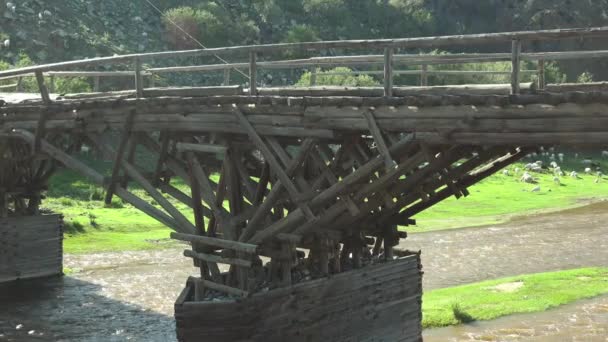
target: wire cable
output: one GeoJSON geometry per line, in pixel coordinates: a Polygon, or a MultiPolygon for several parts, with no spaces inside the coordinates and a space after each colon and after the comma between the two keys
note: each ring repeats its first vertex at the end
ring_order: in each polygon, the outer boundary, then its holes
{"type": "MultiPolygon", "coordinates": [[[[149,0],[143,0],[146,2],[163,17],[188,37],[204,49],[208,48],[185,30],[174,21],[163,13],[156,5],[149,0]]],[[[220,61],[225,64],[230,64],[228,61],[216,54],[212,55],[220,61]]],[[[233,69],[248,79],[250,79],[249,75],[238,69],[234,67],[231,69],[233,69]]]]}

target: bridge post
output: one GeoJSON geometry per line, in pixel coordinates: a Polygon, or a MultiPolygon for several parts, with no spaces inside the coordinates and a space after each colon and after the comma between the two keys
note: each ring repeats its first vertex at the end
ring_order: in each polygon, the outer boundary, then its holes
{"type": "Polygon", "coordinates": [[[230,82],[231,71],[230,68],[226,68],[225,70],[224,68],[224,75],[223,86],[229,86],[230,82]]]}
{"type": "Polygon", "coordinates": [[[250,96],[253,96],[257,94],[257,55],[255,51],[251,51],[253,52],[250,52],[249,69],[249,74],[250,96]]]}
{"type": "Polygon", "coordinates": [[[512,62],[511,85],[511,95],[515,95],[520,93],[520,79],[519,74],[520,76],[521,52],[521,46],[522,48],[521,40],[516,39],[512,41],[512,62]]]}
{"type": "Polygon", "coordinates": [[[143,96],[143,90],[144,86],[143,85],[142,70],[141,59],[137,57],[135,59],[134,57],[135,75],[135,86],[136,94],[137,98],[142,98],[143,96]]]}
{"type": "Polygon", "coordinates": [[[545,61],[542,59],[541,58],[538,62],[538,89],[545,89],[546,84],[545,75],[546,77],[545,70],[545,61]]]}
{"type": "Polygon", "coordinates": [[[311,87],[316,85],[317,81],[317,66],[315,65],[314,64],[311,70],[310,85],[311,87]]]}
{"type": "Polygon", "coordinates": [[[96,76],[95,78],[94,76],[94,86],[93,91],[95,92],[99,92],[100,86],[100,76],[96,76]]]}
{"type": "Polygon", "coordinates": [[[423,64],[420,78],[420,85],[423,86],[428,86],[428,66],[427,64],[423,64]]]}
{"type": "Polygon", "coordinates": [[[384,97],[393,97],[393,56],[394,50],[391,48],[386,48],[384,54],[384,97]]]}

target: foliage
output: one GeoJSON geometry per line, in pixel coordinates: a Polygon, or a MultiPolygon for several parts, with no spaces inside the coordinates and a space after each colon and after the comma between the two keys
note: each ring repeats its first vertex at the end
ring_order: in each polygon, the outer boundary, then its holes
{"type": "MultiPolygon", "coordinates": [[[[317,70],[316,85],[335,86],[363,87],[370,86],[378,86],[379,82],[369,75],[352,75],[353,70],[346,67],[339,67],[326,71],[317,70]]],[[[311,72],[304,73],[296,84],[296,86],[302,87],[306,87],[310,86],[312,76],[311,72]]]]}
{"type": "Polygon", "coordinates": [[[577,83],[589,83],[593,82],[594,78],[593,74],[592,74],[589,72],[583,72],[583,73],[579,75],[577,79],[577,83]]]}
{"type": "Polygon", "coordinates": [[[488,281],[449,288],[434,290],[425,293],[423,297],[423,327],[427,328],[461,324],[474,321],[494,319],[503,316],[518,313],[527,313],[543,311],[580,300],[608,293],[608,268],[585,268],[571,270],[518,276],[488,281]]]}

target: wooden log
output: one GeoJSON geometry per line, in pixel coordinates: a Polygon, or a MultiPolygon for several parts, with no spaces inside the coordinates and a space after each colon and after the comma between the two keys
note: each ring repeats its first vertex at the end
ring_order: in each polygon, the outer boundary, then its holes
{"type": "Polygon", "coordinates": [[[544,90],[546,86],[546,82],[545,77],[546,77],[545,66],[545,62],[543,59],[539,59],[541,60],[538,60],[538,89],[540,90],[544,90]]]}
{"type": "Polygon", "coordinates": [[[428,85],[428,73],[429,75],[428,68],[428,64],[423,64],[421,67],[420,82],[420,86],[425,87],[429,86],[428,85]]]}
{"type": "Polygon", "coordinates": [[[116,152],[111,176],[111,180],[107,187],[106,194],[104,201],[106,205],[110,205],[116,188],[121,168],[121,165],[125,151],[127,150],[128,144],[131,138],[131,131],[134,121],[136,115],[136,111],[129,112],[125,121],[123,132],[118,148],[116,152]]]}
{"type": "Polygon", "coordinates": [[[178,52],[174,51],[136,54],[117,56],[93,58],[86,60],[73,61],[34,66],[0,72],[0,77],[29,74],[37,71],[41,72],[57,70],[64,70],[71,67],[88,66],[110,63],[118,63],[132,60],[136,58],[141,59],[153,59],[198,56],[207,56],[246,53],[268,53],[276,51],[294,50],[301,51],[311,50],[350,49],[419,48],[430,47],[434,48],[448,46],[469,46],[473,44],[494,44],[502,42],[517,40],[524,41],[599,37],[608,35],[608,28],[597,27],[582,29],[566,29],[535,31],[509,32],[485,34],[463,35],[434,37],[370,40],[351,40],[258,45],[203,49],[184,51],[178,52]]]}
{"type": "Polygon", "coordinates": [[[235,258],[226,258],[221,256],[210,254],[202,253],[198,253],[191,250],[185,250],[183,254],[187,257],[202,261],[209,262],[224,264],[232,265],[249,268],[253,265],[251,261],[235,258]]]}
{"type": "MultiPolygon", "coordinates": [[[[259,230],[259,225],[266,217],[271,209],[279,199],[284,186],[281,180],[278,180],[271,189],[265,201],[261,203],[261,204],[239,237],[239,241],[246,241],[254,234],[256,230],[259,230]]],[[[286,176],[291,177],[298,167],[304,160],[312,147],[314,146],[315,140],[311,139],[306,139],[302,144],[302,145],[296,156],[286,168],[286,176]]]]}
{"type": "Polygon", "coordinates": [[[221,154],[225,154],[227,150],[225,146],[209,144],[191,143],[177,143],[176,146],[177,150],[181,152],[189,151],[193,152],[212,153],[221,154]]]}
{"type": "Polygon", "coordinates": [[[136,95],[137,99],[145,97],[144,96],[144,87],[142,73],[142,63],[140,58],[135,56],[134,61],[135,79],[134,83],[136,95]]]}
{"type": "Polygon", "coordinates": [[[121,167],[125,170],[126,174],[139,184],[154,200],[176,220],[179,224],[182,232],[193,233],[197,231],[196,227],[176,208],[164,196],[158,192],[150,182],[141,175],[134,166],[123,160],[121,167]]]}
{"type": "Polygon", "coordinates": [[[36,71],[38,72],[35,72],[36,79],[40,93],[43,102],[47,105],[51,103],[51,101],[48,90],[45,84],[44,80],[44,76],[41,71],[36,71]]]}
{"type": "Polygon", "coordinates": [[[224,68],[224,75],[223,86],[229,86],[230,84],[230,76],[231,70],[230,68],[226,68],[225,70],[224,68]]]}
{"type": "Polygon", "coordinates": [[[253,254],[257,253],[258,249],[257,245],[246,243],[222,239],[210,237],[189,234],[175,233],[171,233],[171,238],[182,241],[186,241],[196,243],[198,243],[212,247],[222,248],[244,253],[253,254]]]}
{"type": "Polygon", "coordinates": [[[384,54],[384,97],[393,97],[393,57],[394,51],[390,48],[386,48],[384,54]]]}
{"type": "Polygon", "coordinates": [[[381,154],[384,158],[385,162],[385,166],[387,170],[393,169],[397,165],[390,154],[389,149],[385,141],[381,131],[377,124],[374,115],[373,107],[368,110],[363,112],[363,113],[368,125],[370,131],[376,143],[377,147],[381,154]]]}
{"type": "Polygon", "coordinates": [[[316,217],[306,203],[299,202],[300,195],[298,190],[272,153],[258,134],[251,124],[243,114],[239,108],[235,107],[235,114],[251,139],[256,146],[262,153],[269,164],[281,181],[294,201],[298,202],[298,206],[302,209],[303,213],[311,220],[314,220],[316,217]]]}
{"type": "Polygon", "coordinates": [[[203,279],[191,277],[189,279],[190,282],[200,282],[202,286],[206,288],[224,293],[231,295],[242,297],[249,297],[249,292],[245,291],[225,285],[217,283],[203,279]]]}
{"type": "Polygon", "coordinates": [[[194,97],[217,96],[243,95],[243,88],[239,85],[234,86],[208,87],[182,87],[160,88],[149,88],[144,90],[143,94],[147,97],[165,97],[169,96],[174,97],[194,97]]]}
{"type": "Polygon", "coordinates": [[[188,163],[188,169],[190,178],[190,182],[192,201],[192,207],[194,212],[195,224],[196,230],[199,235],[203,235],[206,233],[205,228],[203,207],[202,203],[200,186],[197,178],[194,174],[194,159],[196,158],[192,152],[188,152],[186,156],[188,163]]]}
{"type": "Polygon", "coordinates": [[[522,45],[521,40],[517,39],[512,41],[512,61],[511,59],[512,64],[511,85],[511,94],[515,95],[520,93],[520,83],[519,78],[521,67],[521,51],[522,45]]]}
{"type": "Polygon", "coordinates": [[[249,94],[252,95],[257,95],[257,55],[255,51],[251,51],[249,54],[249,94]]]}

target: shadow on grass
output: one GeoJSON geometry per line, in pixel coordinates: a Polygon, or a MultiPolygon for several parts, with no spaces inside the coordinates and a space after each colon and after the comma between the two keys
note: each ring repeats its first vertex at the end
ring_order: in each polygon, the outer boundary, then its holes
{"type": "Polygon", "coordinates": [[[78,234],[85,233],[85,226],[80,223],[76,221],[65,221],[63,229],[64,229],[64,233],[71,234],[78,234]]]}
{"type": "Polygon", "coordinates": [[[475,321],[476,321],[475,318],[462,309],[458,303],[454,303],[456,304],[452,304],[452,311],[455,318],[459,323],[464,323],[462,324],[471,323],[475,321]]]}

